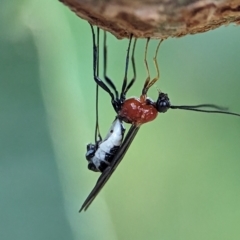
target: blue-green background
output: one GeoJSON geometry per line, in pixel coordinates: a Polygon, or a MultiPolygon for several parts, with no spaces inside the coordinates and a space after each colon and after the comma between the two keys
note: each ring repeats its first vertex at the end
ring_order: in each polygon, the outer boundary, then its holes
{"type": "MultiPolygon", "coordinates": [[[[88,171],[85,156],[86,144],[94,140],[95,109],[95,86],[92,76],[92,42],[89,25],[63,5],[57,1],[14,0],[16,1],[1,1],[0,6],[0,240],[71,240],[116,239],[207,240],[240,239],[240,118],[221,115],[201,114],[192,112],[173,110],[161,115],[154,122],[143,125],[119,168],[86,213],[78,213],[80,206],[94,185],[99,174],[88,171]]],[[[201,34],[163,41],[158,57],[162,78],[148,94],[156,100],[158,88],[168,93],[173,104],[185,104],[214,103],[230,107],[231,111],[240,112],[240,43],[240,27],[230,26],[201,34]]],[[[108,42],[109,56],[108,73],[120,89],[128,40],[118,40],[109,34],[108,42]]],[[[145,40],[139,40],[136,51],[137,82],[128,94],[138,96],[146,76],[143,60],[145,40]]],[[[100,123],[102,135],[106,132],[115,116],[107,94],[101,91],[100,102],[100,123]]],[[[158,41],[151,41],[149,48],[149,62],[152,78],[156,74],[151,60],[158,41]]]]}

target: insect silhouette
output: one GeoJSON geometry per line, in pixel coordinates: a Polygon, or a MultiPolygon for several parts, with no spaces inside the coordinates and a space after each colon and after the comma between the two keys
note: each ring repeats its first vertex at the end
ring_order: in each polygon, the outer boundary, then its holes
{"type": "Polygon", "coordinates": [[[193,111],[211,113],[216,113],[234,115],[240,117],[240,114],[227,111],[227,108],[212,104],[186,105],[171,105],[168,95],[160,91],[159,91],[157,100],[155,102],[146,95],[148,91],[158,80],[160,75],[157,58],[159,48],[163,40],[160,40],[157,46],[153,60],[157,72],[156,76],[151,80],[148,66],[147,57],[148,44],[150,39],[148,37],[146,44],[144,61],[147,73],[147,77],[144,83],[140,98],[134,97],[126,99],[126,95],[128,91],[132,86],[136,79],[136,71],[134,55],[137,39],[134,39],[131,58],[133,73],[133,77],[128,83],[127,74],[128,74],[129,58],[133,36],[130,35],[127,51],[124,77],[120,94],[112,80],[108,77],[106,72],[107,68],[107,57],[106,36],[106,32],[104,32],[103,50],[103,68],[104,82],[99,77],[99,28],[97,28],[97,43],[94,29],[92,25],[91,26],[93,41],[93,73],[96,84],[96,115],[95,138],[95,144],[88,144],[87,149],[86,158],[88,162],[88,168],[93,171],[101,172],[101,174],[92,190],[82,205],[79,211],[85,210],[85,212],[109,179],[125,155],[136,135],[141,125],[154,120],[157,117],[158,113],[165,113],[169,109],[176,109],[193,111]],[[98,88],[100,87],[110,95],[112,105],[117,114],[117,115],[111,126],[109,131],[104,139],[102,139],[99,129],[98,116],[98,88]],[[124,139],[125,129],[123,123],[124,122],[131,124],[131,126],[124,139]]]}

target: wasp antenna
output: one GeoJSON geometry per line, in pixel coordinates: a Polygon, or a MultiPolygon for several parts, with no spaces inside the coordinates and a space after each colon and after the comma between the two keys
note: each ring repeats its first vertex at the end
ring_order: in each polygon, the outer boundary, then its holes
{"type": "Polygon", "coordinates": [[[213,104],[200,104],[196,105],[187,105],[175,106],[171,106],[172,108],[185,109],[189,108],[193,109],[194,107],[194,109],[203,108],[209,108],[225,111],[229,110],[228,109],[227,107],[220,106],[213,104]]]}
{"type": "MultiPolygon", "coordinates": [[[[232,115],[240,117],[240,114],[226,111],[215,110],[211,110],[197,109],[199,108],[192,106],[194,107],[188,106],[170,106],[171,109],[178,109],[183,110],[194,111],[199,112],[210,113],[214,113],[223,114],[232,115]]],[[[217,109],[221,108],[220,109],[222,108],[217,106],[216,109],[217,109]]]]}

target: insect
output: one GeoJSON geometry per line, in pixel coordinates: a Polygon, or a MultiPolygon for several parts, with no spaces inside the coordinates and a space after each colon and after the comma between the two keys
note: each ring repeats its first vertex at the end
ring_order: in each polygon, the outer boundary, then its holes
{"type": "MultiPolygon", "coordinates": [[[[91,26],[93,38],[93,67],[94,79],[96,82],[96,115],[95,138],[95,144],[88,144],[87,147],[86,159],[88,160],[88,167],[90,170],[103,172],[110,164],[112,159],[122,143],[123,138],[125,131],[122,120],[118,117],[114,120],[110,129],[103,141],[99,132],[98,119],[98,86],[102,87],[106,91],[110,94],[111,98],[112,105],[116,112],[120,110],[122,103],[125,99],[125,95],[128,90],[131,86],[127,85],[123,86],[123,89],[125,89],[125,93],[122,92],[120,96],[115,86],[111,80],[106,76],[107,58],[106,33],[104,33],[104,78],[110,87],[114,90],[114,95],[111,91],[107,85],[100,79],[98,75],[99,63],[98,59],[99,57],[99,27],[97,30],[97,44],[95,40],[95,35],[93,27],[91,26]]],[[[134,76],[132,80],[129,84],[131,84],[135,81],[136,75],[134,57],[132,57],[134,73],[134,76]]],[[[128,55],[127,60],[129,57],[129,52],[131,41],[130,41],[128,49],[128,55]]],[[[135,42],[132,55],[134,55],[134,52],[136,41],[135,42]]],[[[125,75],[125,84],[127,81],[125,75]]],[[[128,67],[128,64],[125,65],[128,67]]]]}
{"type": "MultiPolygon", "coordinates": [[[[151,81],[147,60],[147,54],[148,44],[150,39],[147,39],[144,61],[147,72],[147,77],[144,84],[140,98],[134,97],[126,99],[126,95],[128,91],[134,83],[136,78],[136,70],[134,56],[136,42],[136,38],[134,41],[131,60],[132,60],[133,75],[134,75],[130,82],[127,81],[127,76],[129,61],[129,55],[132,39],[132,35],[130,35],[126,58],[125,72],[120,95],[111,79],[107,77],[106,73],[107,61],[106,34],[104,32],[104,75],[105,83],[98,77],[99,59],[99,28],[97,31],[97,44],[95,38],[95,33],[92,25],[91,25],[93,40],[93,65],[94,79],[97,85],[96,96],[98,96],[98,85],[109,94],[111,98],[111,102],[117,114],[116,118],[113,123],[106,137],[105,137],[103,141],[99,133],[98,118],[98,114],[96,115],[95,140],[95,144],[88,144],[86,157],[89,164],[89,169],[102,172],[96,183],[96,184],[86,199],[79,211],[80,212],[87,209],[106,183],[113,173],[125,155],[137,133],[141,125],[154,120],[157,117],[158,113],[165,113],[169,109],[177,109],[211,113],[217,113],[233,115],[240,117],[240,114],[230,112],[225,108],[212,104],[203,104],[190,106],[186,105],[179,106],[171,105],[168,95],[160,91],[156,102],[146,96],[150,87],[154,85],[159,78],[159,70],[157,60],[157,56],[160,45],[163,40],[160,40],[157,46],[154,58],[154,63],[157,74],[151,81]],[[122,122],[130,123],[131,126],[124,139],[125,129],[122,122]],[[202,108],[210,108],[209,110],[202,108]],[[96,138],[98,134],[99,139],[96,138]]],[[[98,109],[97,101],[96,104],[96,113],[98,109]]]]}

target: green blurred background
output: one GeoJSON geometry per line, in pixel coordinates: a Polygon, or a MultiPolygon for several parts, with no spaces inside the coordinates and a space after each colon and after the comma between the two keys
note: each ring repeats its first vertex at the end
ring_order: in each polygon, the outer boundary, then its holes
{"type": "MultiPolygon", "coordinates": [[[[0,6],[0,158],[0,240],[89,239],[116,239],[211,240],[240,239],[240,118],[223,115],[215,115],[174,110],[159,116],[157,120],[142,127],[119,168],[86,213],[77,213],[80,207],[94,185],[99,174],[88,171],[85,158],[86,144],[94,140],[95,109],[94,111],[95,86],[92,76],[92,42],[89,25],[57,1],[16,1],[1,1],[0,6]]],[[[239,100],[240,76],[239,58],[240,54],[240,28],[235,26],[227,26],[207,33],[164,41],[160,49],[158,57],[161,71],[161,79],[149,94],[155,100],[157,96],[157,88],[169,94],[173,105],[185,104],[213,103],[230,107],[231,111],[240,112],[239,100]]],[[[128,40],[120,41],[109,35],[108,42],[109,55],[108,74],[120,88],[123,77],[124,61],[128,40]]],[[[110,103],[109,96],[101,90],[100,103],[100,125],[103,136],[108,129],[115,115],[110,103]]],[[[137,82],[128,95],[139,95],[146,75],[143,63],[143,55],[145,40],[139,40],[136,51],[137,73],[137,82]]],[[[155,71],[151,60],[158,42],[151,40],[149,50],[149,66],[154,77],[155,71]]]]}

